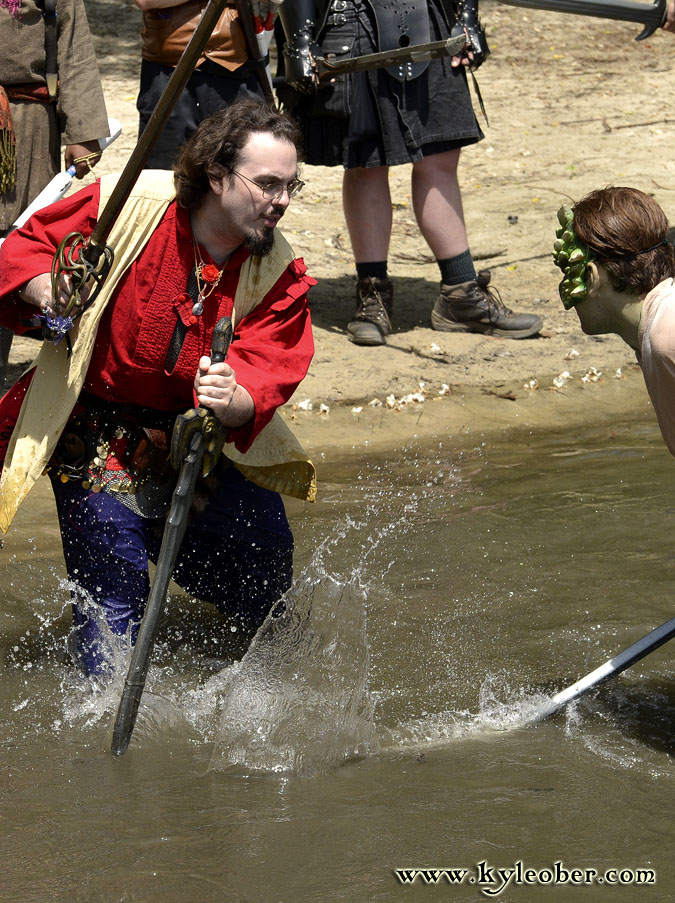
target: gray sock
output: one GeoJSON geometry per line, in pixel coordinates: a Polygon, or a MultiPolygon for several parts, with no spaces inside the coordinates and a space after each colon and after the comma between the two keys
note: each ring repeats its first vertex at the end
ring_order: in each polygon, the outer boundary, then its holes
{"type": "Polygon", "coordinates": [[[445,285],[456,285],[462,283],[471,281],[476,279],[476,273],[470,249],[454,257],[441,260],[437,260],[441,275],[441,282],[445,285]]]}

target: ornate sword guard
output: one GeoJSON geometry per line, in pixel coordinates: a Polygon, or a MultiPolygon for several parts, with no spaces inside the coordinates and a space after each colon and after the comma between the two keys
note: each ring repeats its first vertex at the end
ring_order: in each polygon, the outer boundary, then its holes
{"type": "Polygon", "coordinates": [[[177,416],[172,434],[170,456],[170,461],[173,468],[179,470],[191,446],[193,436],[198,432],[202,433],[204,441],[204,454],[202,468],[202,477],[208,476],[215,468],[225,443],[225,431],[217,418],[203,407],[197,407],[177,416]]]}
{"type": "Polygon", "coordinates": [[[114,255],[112,249],[106,245],[100,248],[89,244],[80,233],[72,232],[63,239],[58,246],[52,262],[51,275],[52,298],[57,299],[60,276],[66,275],[70,276],[72,289],[70,299],[63,313],[53,319],[49,318],[44,328],[45,337],[57,342],[67,332],[76,317],[82,314],[98,295],[112,264],[114,255]]]}
{"type": "MultiPolygon", "coordinates": [[[[225,429],[209,409],[200,406],[177,416],[172,435],[170,457],[171,466],[176,470],[180,469],[191,447],[193,436],[199,431],[202,435],[204,447],[202,467],[202,476],[206,477],[213,472],[219,460],[225,441],[225,429]]],[[[217,323],[212,336],[211,358],[213,363],[220,363],[224,361],[232,338],[232,323],[230,317],[222,317],[217,323]]]]}

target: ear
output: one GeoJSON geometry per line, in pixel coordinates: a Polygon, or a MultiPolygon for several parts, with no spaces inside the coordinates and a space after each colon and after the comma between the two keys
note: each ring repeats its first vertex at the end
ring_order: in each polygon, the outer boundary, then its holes
{"type": "Polygon", "coordinates": [[[217,196],[223,193],[223,181],[226,174],[224,169],[218,163],[212,163],[207,166],[206,173],[212,190],[217,196]]]}
{"type": "Polygon", "coordinates": [[[586,271],[586,285],[589,297],[590,296],[596,295],[600,289],[602,281],[602,277],[597,265],[595,262],[591,261],[587,266],[586,271]]]}

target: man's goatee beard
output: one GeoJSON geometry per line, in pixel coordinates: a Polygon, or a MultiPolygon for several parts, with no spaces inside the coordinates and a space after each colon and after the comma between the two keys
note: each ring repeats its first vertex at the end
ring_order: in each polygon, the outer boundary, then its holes
{"type": "Polygon", "coordinates": [[[247,235],[244,240],[244,247],[254,256],[263,257],[269,254],[274,244],[274,228],[264,227],[262,235],[252,232],[247,235]]]}

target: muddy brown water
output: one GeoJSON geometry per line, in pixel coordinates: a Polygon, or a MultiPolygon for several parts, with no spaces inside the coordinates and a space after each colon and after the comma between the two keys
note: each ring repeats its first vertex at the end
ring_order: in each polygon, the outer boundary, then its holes
{"type": "Polygon", "coordinates": [[[0,557],[0,664],[2,901],[40,901],[206,901],[290,903],[412,900],[673,901],[673,754],[675,747],[674,644],[667,644],[616,679],[543,724],[523,727],[523,720],[549,694],[571,683],[673,615],[675,507],[671,490],[675,466],[654,429],[643,427],[483,446],[458,454],[448,440],[404,447],[385,456],[319,462],[322,491],[316,506],[288,505],[297,539],[296,581],[287,611],[264,630],[241,662],[231,625],[176,590],[163,623],[134,736],[127,755],[115,760],[108,749],[121,684],[96,685],[82,679],[69,660],[68,594],[49,486],[40,484],[24,507],[0,557]]]}

